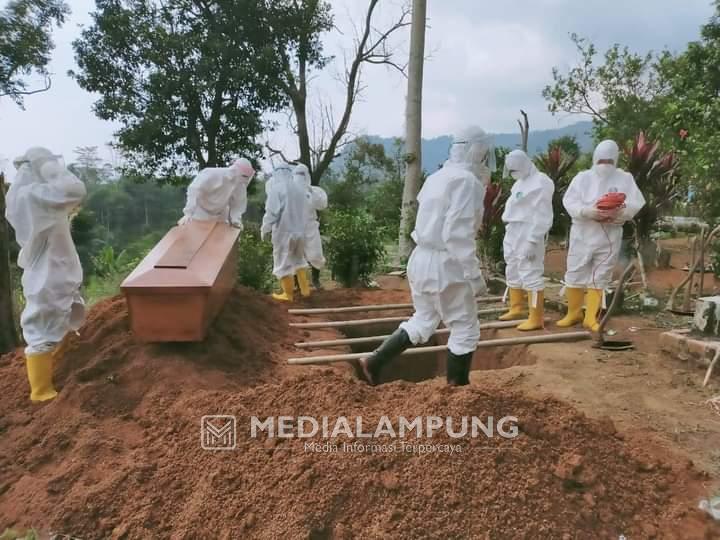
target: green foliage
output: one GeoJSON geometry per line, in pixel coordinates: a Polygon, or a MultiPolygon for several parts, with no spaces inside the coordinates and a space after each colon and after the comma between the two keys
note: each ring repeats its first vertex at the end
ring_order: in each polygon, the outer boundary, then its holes
{"type": "Polygon", "coordinates": [[[69,7],[61,0],[11,0],[0,11],[0,97],[9,96],[18,106],[23,107],[23,95],[49,89],[49,76],[47,68],[54,45],[50,34],[54,25],[61,26],[69,13],[69,7]],[[46,87],[35,90],[29,88],[24,78],[34,73],[45,77],[46,87]]]}
{"type": "Polygon", "coordinates": [[[659,71],[666,84],[666,91],[661,102],[662,112],[654,127],[666,149],[676,151],[680,160],[680,174],[689,181],[695,196],[693,201],[701,215],[710,222],[716,222],[720,216],[720,120],[720,98],[717,93],[720,86],[720,73],[717,68],[720,64],[720,3],[715,2],[716,11],[709,23],[702,27],[700,40],[689,44],[687,50],[679,55],[665,54],[659,64],[659,71]]]}
{"type": "Polygon", "coordinates": [[[261,242],[260,237],[260,228],[254,225],[246,225],[239,241],[238,282],[243,285],[265,293],[271,292],[275,283],[275,279],[272,273],[273,263],[273,250],[271,242],[261,242]]]}
{"type": "Polygon", "coordinates": [[[555,182],[555,189],[553,197],[553,226],[550,234],[559,235],[565,235],[569,229],[570,219],[564,207],[562,200],[569,185],[575,175],[578,171],[576,167],[580,154],[580,150],[576,142],[573,146],[574,138],[568,138],[572,140],[561,140],[551,142],[547,152],[536,157],[535,163],[539,170],[548,175],[555,182]]]}
{"type": "Polygon", "coordinates": [[[513,182],[512,178],[503,178],[505,159],[510,152],[508,148],[496,148],[496,156],[497,170],[492,176],[492,180],[486,191],[484,203],[483,223],[478,238],[478,246],[484,265],[500,264],[503,260],[503,241],[505,230],[505,226],[501,219],[506,201],[510,193],[513,182]]]}
{"type": "Polygon", "coordinates": [[[373,217],[376,224],[381,228],[388,239],[396,239],[399,231],[404,180],[403,174],[404,166],[402,159],[403,141],[396,138],[392,157],[387,155],[382,144],[374,144],[362,138],[356,141],[345,162],[345,166],[340,179],[331,178],[322,183],[328,194],[330,207],[334,209],[349,210],[365,210],[373,217]]]}
{"type": "Polygon", "coordinates": [[[92,261],[96,276],[107,277],[119,274],[123,274],[132,270],[140,260],[135,260],[129,257],[128,253],[124,250],[116,253],[112,246],[104,246],[98,254],[92,257],[92,261]]]}
{"type": "Polygon", "coordinates": [[[646,205],[635,218],[637,229],[638,239],[649,239],[652,228],[659,218],[672,209],[674,201],[680,193],[679,179],[677,175],[678,163],[677,156],[672,152],[661,152],[659,143],[650,141],[646,137],[642,131],[636,138],[632,145],[628,146],[624,154],[625,167],[633,176],[646,201],[646,205]]]}
{"type": "Polygon", "coordinates": [[[120,292],[120,286],[125,277],[123,274],[112,274],[105,277],[99,277],[95,275],[90,276],[85,285],[83,291],[83,296],[88,306],[92,306],[97,303],[105,299],[118,295],[120,292]]]}
{"type": "Polygon", "coordinates": [[[328,238],[324,245],[329,267],[334,278],[346,287],[351,287],[361,283],[368,283],[373,273],[377,271],[385,256],[385,249],[384,245],[385,231],[376,223],[374,218],[366,210],[336,210],[330,213],[326,229],[328,238]]]}
{"type": "Polygon", "coordinates": [[[259,2],[252,0],[220,0],[208,4],[181,0],[158,2],[147,0],[98,0],[92,24],[83,30],[80,38],[73,43],[79,70],[72,74],[83,89],[100,95],[94,109],[99,118],[120,122],[122,126],[117,132],[118,142],[134,170],[170,179],[185,175],[196,167],[224,165],[239,152],[259,152],[256,139],[264,131],[263,113],[280,110],[287,102],[282,90],[285,68],[279,56],[291,27],[288,2],[259,2]]]}
{"type": "Polygon", "coordinates": [[[558,68],[554,68],[552,73],[554,84],[543,89],[543,97],[548,101],[548,110],[553,113],[586,114],[594,120],[595,134],[598,139],[610,138],[622,144],[633,139],[639,131],[650,131],[659,113],[659,103],[656,99],[664,87],[656,69],[656,57],[651,53],[640,55],[633,53],[617,44],[605,52],[602,63],[596,64],[597,50],[593,44],[573,33],[571,37],[576,46],[580,57],[579,64],[569,70],[568,74],[562,74],[558,68]]]}

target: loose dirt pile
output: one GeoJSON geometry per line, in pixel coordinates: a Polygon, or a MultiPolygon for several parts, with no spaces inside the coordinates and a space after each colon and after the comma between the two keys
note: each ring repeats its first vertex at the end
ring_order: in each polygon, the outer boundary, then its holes
{"type": "MultiPolygon", "coordinates": [[[[532,400],[499,386],[448,388],[439,380],[417,385],[399,382],[372,388],[355,379],[349,368],[289,368],[284,361],[302,335],[288,329],[285,308],[243,289],[234,293],[204,345],[147,346],[135,344],[129,334],[125,302],[120,297],[98,305],[55,376],[62,394],[45,406],[30,407],[21,355],[0,358],[0,526],[25,526],[71,534],[83,538],[283,538],[334,539],[357,538],[597,538],[719,538],[720,530],[693,507],[699,498],[699,476],[688,464],[659,460],[626,441],[609,420],[590,420],[559,400],[532,400]],[[352,427],[361,416],[365,431],[373,431],[383,415],[397,427],[399,417],[410,419],[420,416],[499,418],[517,416],[520,436],[452,439],[443,432],[424,444],[460,446],[460,453],[422,453],[408,446],[399,451],[393,439],[357,441],[386,443],[385,452],[343,451],[342,444],[356,442],[341,435],[329,448],[323,438],[287,439],[251,438],[250,419],[283,416],[328,417],[331,429],[339,417],[347,417],[352,427]],[[210,451],[200,448],[200,418],[213,413],[237,416],[237,448],[232,451],[210,451]]],[[[335,291],[335,301],[349,304],[348,297],[335,291]]]]}

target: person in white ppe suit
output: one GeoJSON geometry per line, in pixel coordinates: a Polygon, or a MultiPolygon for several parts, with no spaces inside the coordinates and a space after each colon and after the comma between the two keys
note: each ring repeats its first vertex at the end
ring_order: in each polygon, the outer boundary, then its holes
{"type": "Polygon", "coordinates": [[[556,324],[561,327],[569,327],[582,322],[586,328],[596,332],[599,328],[598,317],[604,298],[604,292],[611,282],[613,270],[618,260],[621,248],[623,225],[634,217],[642,209],[646,202],[632,175],[618,168],[619,148],[615,141],[604,141],[599,144],[594,152],[592,169],[579,173],[572,181],[563,199],[563,204],[572,219],[569,249],[565,279],[568,308],[568,314],[556,324]],[[611,210],[603,209],[602,199],[614,196],[624,197],[624,203],[611,210]],[[585,296],[586,310],[583,318],[583,300],[585,296]]]}
{"type": "Polygon", "coordinates": [[[240,158],[229,167],[212,167],[201,170],[188,187],[187,194],[187,202],[183,212],[183,218],[177,223],[184,225],[194,220],[224,222],[242,230],[242,217],[247,208],[247,187],[256,173],[250,161],[245,158],[240,158]]]}
{"type": "Polygon", "coordinates": [[[447,361],[447,384],[452,385],[467,385],[473,355],[480,337],[476,295],[484,293],[486,289],[476,252],[476,235],[481,225],[484,209],[485,185],[481,179],[488,179],[494,165],[494,151],[492,140],[482,129],[471,127],[458,134],[454,139],[449,158],[442,168],[427,178],[418,196],[419,209],[412,237],[417,246],[409,259],[407,271],[415,312],[409,320],[401,324],[398,330],[367,358],[360,361],[360,366],[369,384],[377,384],[384,366],[410,346],[427,342],[435,332],[441,320],[450,330],[447,361]]]}
{"type": "Polygon", "coordinates": [[[326,192],[320,187],[311,185],[311,180],[310,173],[307,166],[303,164],[298,164],[294,170],[294,181],[305,190],[307,201],[308,199],[308,214],[306,220],[304,248],[305,250],[305,257],[307,261],[313,269],[314,278],[312,283],[316,288],[320,288],[319,280],[315,276],[315,271],[319,272],[325,266],[326,262],[323,252],[322,240],[320,233],[320,224],[318,218],[318,211],[324,211],[328,206],[328,198],[326,192]]]}
{"type": "Polygon", "coordinates": [[[308,263],[305,258],[305,230],[310,207],[305,188],[293,180],[293,174],[289,165],[283,164],[276,168],[273,174],[272,185],[267,198],[261,231],[261,239],[264,240],[271,232],[273,248],[273,273],[279,280],[283,293],[273,295],[274,299],[282,301],[294,301],[294,278],[297,277],[302,296],[310,296],[310,287],[307,272],[308,263]]]}
{"type": "Polygon", "coordinates": [[[554,183],[549,177],[538,170],[526,153],[520,150],[514,150],[506,156],[504,176],[510,176],[515,180],[506,204],[502,219],[506,226],[503,248],[506,265],[506,278],[510,302],[510,310],[499,319],[507,321],[525,318],[525,299],[527,294],[529,309],[528,320],[518,326],[518,330],[527,331],[544,328],[544,262],[546,238],[553,222],[553,212],[552,203],[554,191],[554,183]]]}
{"type": "Polygon", "coordinates": [[[63,159],[44,148],[35,147],[30,149],[15,161],[18,173],[7,194],[6,218],[15,231],[16,239],[21,248],[17,263],[23,271],[22,286],[26,302],[21,318],[23,334],[27,346],[25,350],[27,374],[31,390],[30,398],[34,402],[51,400],[57,396],[52,379],[53,365],[61,359],[70,332],[77,331],[84,321],[85,312],[83,299],[80,294],[83,277],[82,267],[71,235],[70,218],[78,209],[87,192],[83,183],[65,167],[63,159]]]}

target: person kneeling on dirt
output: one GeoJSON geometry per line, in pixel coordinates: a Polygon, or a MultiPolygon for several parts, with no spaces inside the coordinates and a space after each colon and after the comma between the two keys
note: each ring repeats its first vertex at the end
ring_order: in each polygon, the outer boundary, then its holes
{"type": "Polygon", "coordinates": [[[300,164],[294,168],[294,180],[305,190],[308,201],[308,216],[306,217],[305,240],[304,247],[306,259],[312,268],[313,281],[313,285],[316,289],[320,289],[319,276],[319,272],[325,266],[326,262],[323,252],[322,240],[320,233],[320,226],[318,218],[318,212],[327,209],[328,205],[328,198],[326,192],[320,187],[311,185],[311,180],[309,171],[306,165],[300,164]]]}
{"type": "Polygon", "coordinates": [[[261,239],[265,240],[268,234],[272,233],[273,255],[273,274],[279,279],[283,293],[273,295],[274,299],[282,301],[294,301],[294,277],[297,277],[302,296],[306,297],[310,295],[310,287],[307,272],[308,263],[305,259],[305,230],[309,207],[305,189],[295,182],[289,165],[283,163],[274,170],[271,188],[268,193],[261,231],[261,239]]]}
{"type": "Polygon", "coordinates": [[[511,321],[525,318],[525,299],[527,294],[529,309],[529,318],[516,329],[523,331],[530,331],[544,328],[544,280],[543,276],[546,238],[553,222],[553,213],[552,202],[554,190],[554,183],[549,177],[538,171],[526,153],[517,149],[506,156],[504,176],[510,176],[515,180],[503,214],[502,219],[506,226],[503,248],[506,265],[506,277],[510,301],[510,310],[499,319],[503,321],[511,321]]]}
{"type": "Polygon", "coordinates": [[[240,157],[231,167],[213,167],[202,169],[188,187],[187,194],[187,202],[183,212],[184,216],[179,220],[178,225],[186,225],[194,220],[205,221],[226,222],[232,226],[242,230],[242,217],[247,207],[247,188],[255,174],[255,170],[249,160],[240,157]]]}
{"type": "Polygon", "coordinates": [[[580,172],[571,182],[563,199],[563,203],[572,221],[565,279],[568,308],[568,314],[556,324],[560,327],[570,327],[583,321],[585,329],[599,331],[598,315],[604,302],[604,292],[611,282],[613,270],[618,260],[621,248],[623,225],[634,218],[646,202],[632,175],[618,168],[619,149],[617,143],[608,140],[600,143],[594,152],[592,169],[580,172]],[[586,308],[583,318],[583,302],[585,298],[586,308]]]}
{"type": "Polygon", "coordinates": [[[406,322],[369,357],[359,362],[369,384],[378,384],[382,368],[410,346],[426,342],[432,337],[441,321],[450,329],[447,360],[447,382],[451,385],[468,385],[472,358],[480,337],[480,330],[475,296],[485,292],[486,288],[477,257],[475,238],[483,218],[485,187],[494,168],[494,150],[491,139],[482,129],[473,127],[465,130],[455,137],[448,160],[440,170],[428,177],[418,196],[419,207],[412,237],[417,246],[409,259],[407,271],[415,312],[411,318],[406,322]]]}
{"type": "Polygon", "coordinates": [[[80,294],[83,277],[82,267],[71,235],[70,218],[77,211],[86,194],[85,185],[65,167],[63,159],[44,148],[35,147],[30,149],[14,162],[18,173],[7,194],[6,218],[15,231],[16,239],[21,248],[17,263],[23,271],[22,286],[26,302],[21,318],[23,334],[27,346],[25,350],[27,374],[31,390],[30,398],[34,403],[50,400],[58,396],[52,380],[53,364],[61,360],[70,332],[77,331],[84,321],[85,314],[84,301],[80,294]]]}

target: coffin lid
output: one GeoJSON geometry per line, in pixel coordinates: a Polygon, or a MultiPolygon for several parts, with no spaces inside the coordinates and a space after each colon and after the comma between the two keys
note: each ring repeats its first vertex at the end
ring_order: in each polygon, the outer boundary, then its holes
{"type": "Polygon", "coordinates": [[[199,288],[212,287],[230,252],[234,247],[240,231],[224,223],[205,221],[193,221],[186,225],[174,227],[168,232],[124,281],[121,286],[122,290],[137,288],[145,289],[150,288],[157,289],[159,293],[168,288],[199,288]]]}

